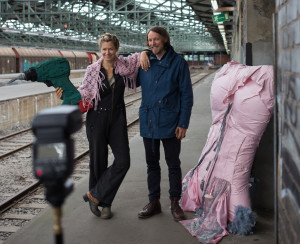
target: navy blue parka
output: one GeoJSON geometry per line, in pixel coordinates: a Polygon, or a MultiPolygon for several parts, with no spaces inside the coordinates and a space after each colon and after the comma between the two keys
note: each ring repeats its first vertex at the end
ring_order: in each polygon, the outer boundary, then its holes
{"type": "Polygon", "coordinates": [[[139,110],[140,126],[140,133],[141,137],[157,139],[163,139],[175,137],[175,130],[177,126],[188,129],[193,103],[193,93],[189,70],[187,62],[178,54],[174,50],[171,45],[161,60],[158,60],[155,55],[151,53],[149,56],[150,62],[150,67],[147,72],[140,68],[138,76],[137,85],[141,85],[142,91],[142,102],[139,110]]]}

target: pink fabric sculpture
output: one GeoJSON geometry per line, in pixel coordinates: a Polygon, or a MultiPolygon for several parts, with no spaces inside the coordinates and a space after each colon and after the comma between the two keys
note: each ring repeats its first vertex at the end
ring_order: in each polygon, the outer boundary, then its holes
{"type": "MultiPolygon", "coordinates": [[[[232,61],[224,65],[220,71],[216,74],[212,84],[210,98],[212,114],[212,122],[206,142],[197,165],[187,173],[183,180],[183,188],[180,203],[184,211],[195,211],[197,217],[191,220],[185,220],[180,222],[190,233],[204,243],[216,243],[228,234],[228,223],[232,225],[239,222],[238,218],[247,219],[253,223],[247,223],[252,228],[255,223],[251,217],[255,216],[251,210],[249,191],[249,180],[253,160],[262,135],[272,115],[273,109],[273,67],[268,65],[256,66],[248,66],[232,61]]],[[[247,234],[242,230],[235,233],[247,234]]]]}

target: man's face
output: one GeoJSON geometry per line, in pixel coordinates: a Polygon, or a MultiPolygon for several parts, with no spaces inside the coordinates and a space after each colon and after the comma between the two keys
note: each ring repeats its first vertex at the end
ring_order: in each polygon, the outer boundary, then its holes
{"type": "Polygon", "coordinates": [[[164,46],[166,42],[163,37],[159,34],[155,32],[151,31],[148,34],[148,44],[154,55],[158,57],[162,57],[166,51],[165,52],[164,46]]]}

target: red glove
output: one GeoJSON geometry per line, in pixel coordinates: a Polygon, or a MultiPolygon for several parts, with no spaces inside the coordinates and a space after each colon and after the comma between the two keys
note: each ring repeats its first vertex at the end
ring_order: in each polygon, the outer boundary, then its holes
{"type": "Polygon", "coordinates": [[[88,111],[92,106],[90,103],[89,105],[85,107],[84,108],[83,103],[81,99],[78,103],[80,111],[82,112],[80,113],[84,113],[88,111]]]}

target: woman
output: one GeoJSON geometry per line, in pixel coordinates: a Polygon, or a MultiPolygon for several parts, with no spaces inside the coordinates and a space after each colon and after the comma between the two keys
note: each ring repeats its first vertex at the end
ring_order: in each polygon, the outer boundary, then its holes
{"type": "MultiPolygon", "coordinates": [[[[82,84],[78,89],[83,99],[78,103],[82,112],[88,111],[86,119],[86,130],[89,143],[90,155],[90,165],[89,190],[83,197],[84,201],[89,202],[90,209],[95,215],[104,219],[108,219],[112,217],[111,206],[115,196],[130,166],[129,144],[128,140],[126,114],[124,99],[124,90],[126,86],[134,89],[136,86],[136,78],[140,64],[145,69],[149,60],[146,52],[136,53],[125,58],[117,55],[119,47],[119,40],[115,35],[107,33],[100,37],[98,42],[102,56],[99,60],[88,67],[82,84]],[[108,167],[108,145],[110,145],[114,157],[114,161],[112,165],[108,167]],[[98,206],[102,206],[102,211],[98,210],[98,206]]],[[[62,89],[57,89],[57,94],[60,98],[62,94],[62,89]]]]}

